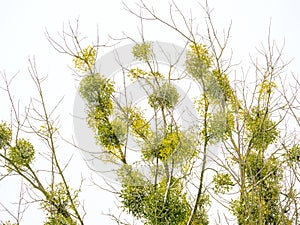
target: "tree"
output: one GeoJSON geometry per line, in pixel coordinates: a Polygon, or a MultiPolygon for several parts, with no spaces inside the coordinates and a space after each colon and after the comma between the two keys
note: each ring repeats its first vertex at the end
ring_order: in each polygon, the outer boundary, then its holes
{"type": "MultiPolygon", "coordinates": [[[[57,121],[51,118],[56,107],[52,110],[48,111],[42,88],[42,83],[44,78],[40,77],[36,68],[35,61],[30,60],[29,73],[36,87],[39,99],[33,99],[27,109],[23,118],[20,114],[18,107],[14,103],[11,91],[9,86],[12,80],[7,80],[5,74],[2,75],[5,83],[5,89],[11,102],[12,112],[12,121],[16,122],[11,126],[4,122],[0,124],[0,149],[1,165],[5,170],[1,176],[3,180],[7,176],[19,175],[23,180],[25,184],[30,186],[29,193],[33,195],[31,200],[39,202],[40,206],[46,213],[46,219],[45,224],[83,224],[83,217],[78,210],[79,203],[76,201],[77,197],[78,191],[74,191],[70,188],[64,175],[64,170],[57,156],[57,147],[55,143],[58,136],[58,130],[56,126],[57,121]],[[49,151],[46,152],[37,150],[35,146],[28,140],[21,137],[29,132],[31,138],[38,137],[49,151]],[[43,168],[36,168],[33,163],[34,159],[38,154],[42,154],[46,161],[49,167],[43,168]],[[49,178],[49,180],[44,181],[43,177],[49,178]]],[[[18,225],[23,215],[17,215],[15,219],[18,225]]],[[[21,210],[18,214],[22,214],[21,210]]],[[[19,204],[22,205],[20,200],[19,204]]]]}
{"type": "MultiPolygon", "coordinates": [[[[246,79],[235,79],[229,74],[234,68],[229,59],[224,58],[230,34],[230,26],[225,37],[219,37],[213,24],[208,4],[203,7],[207,17],[207,33],[201,36],[196,29],[192,19],[188,19],[174,2],[170,8],[170,19],[163,19],[149,6],[142,1],[138,13],[126,6],[128,11],[141,20],[141,42],[128,37],[124,38],[134,42],[132,53],[139,66],[122,65],[125,101],[120,101],[116,84],[112,79],[98,72],[95,65],[99,49],[103,46],[98,43],[83,47],[77,26],[63,31],[62,41],[57,41],[47,33],[47,37],[50,43],[58,52],[70,55],[74,64],[74,70],[80,79],[79,92],[86,105],[87,124],[94,132],[95,140],[101,147],[101,159],[120,165],[117,172],[121,185],[121,189],[113,189],[117,196],[124,211],[145,224],[173,224],[202,225],[209,224],[208,207],[214,199],[229,210],[221,223],[229,222],[233,216],[237,224],[295,224],[299,222],[298,210],[299,192],[296,187],[299,183],[299,154],[298,133],[290,132],[284,125],[291,119],[297,119],[295,111],[298,107],[297,88],[300,82],[295,78],[297,86],[290,94],[286,94],[283,72],[287,64],[282,59],[282,51],[272,39],[269,32],[267,46],[258,52],[261,57],[253,61],[255,84],[248,83],[246,79]],[[148,20],[161,23],[182,39],[185,47],[168,66],[167,73],[161,69],[151,41],[147,41],[143,33],[143,24],[148,20]],[[176,107],[185,99],[174,82],[189,79],[198,85],[202,92],[195,100],[195,109],[198,115],[193,124],[184,130],[176,117],[176,107]],[[140,84],[147,96],[149,119],[143,110],[132,103],[125,84],[130,81],[140,84]],[[140,160],[132,163],[129,157],[129,143],[133,139],[141,154],[140,160]],[[178,74],[175,67],[184,56],[185,70],[178,74]],[[222,154],[212,153],[208,150],[214,145],[222,154]],[[147,167],[147,174],[140,170],[141,166],[147,167]],[[176,22],[173,18],[180,18],[181,22],[176,22]],[[176,24],[184,24],[183,28],[176,24]]],[[[26,110],[24,118],[20,118],[18,110],[14,104],[9,86],[10,82],[4,75],[5,89],[11,101],[15,122],[14,129],[6,123],[0,124],[0,156],[6,172],[5,176],[16,174],[22,177],[33,189],[47,217],[45,224],[84,224],[85,213],[77,199],[80,190],[72,191],[64,175],[64,170],[57,157],[55,139],[58,132],[55,120],[51,120],[52,110],[48,112],[41,85],[44,78],[39,77],[34,61],[30,61],[30,74],[37,88],[41,110],[34,103],[26,110]],[[33,159],[37,155],[35,147],[27,140],[20,137],[21,132],[30,132],[43,140],[50,149],[45,156],[52,169],[46,169],[51,175],[47,182],[42,182],[40,172],[33,164],[33,159]]],[[[109,215],[119,224],[127,224],[115,216],[109,215]]]]}

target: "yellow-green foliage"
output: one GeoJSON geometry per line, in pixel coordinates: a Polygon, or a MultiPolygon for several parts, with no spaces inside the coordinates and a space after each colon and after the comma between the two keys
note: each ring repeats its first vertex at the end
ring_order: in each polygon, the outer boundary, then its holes
{"type": "Polygon", "coordinates": [[[7,147],[10,143],[11,142],[11,138],[12,134],[11,130],[7,124],[5,123],[0,123],[0,149],[7,147]]]}
{"type": "Polygon", "coordinates": [[[40,134],[46,136],[44,137],[49,137],[51,133],[52,134],[53,134],[58,131],[58,128],[54,127],[50,127],[50,129],[46,126],[48,125],[42,125],[38,131],[40,134]]]}
{"type": "Polygon", "coordinates": [[[139,171],[134,169],[131,164],[124,164],[118,171],[118,175],[121,180],[122,186],[143,186],[148,184],[149,183],[145,180],[144,179],[144,174],[143,174],[139,171]]]}
{"type": "Polygon", "coordinates": [[[197,138],[195,135],[195,131],[190,130],[185,132],[181,131],[178,127],[176,128],[169,125],[167,129],[160,130],[156,132],[156,135],[152,135],[148,141],[143,143],[142,150],[141,149],[144,160],[150,161],[156,158],[165,163],[170,163],[177,168],[180,168],[185,173],[191,165],[189,162],[195,157],[197,157],[198,151],[199,149],[197,145],[197,138]]]}
{"type": "Polygon", "coordinates": [[[112,120],[111,124],[115,134],[122,146],[125,142],[127,137],[128,124],[129,124],[125,119],[124,121],[121,117],[117,117],[112,120]]]}
{"type": "Polygon", "coordinates": [[[210,67],[212,62],[212,58],[208,51],[206,46],[204,44],[200,43],[194,44],[194,43],[189,46],[191,48],[187,50],[189,55],[194,55],[200,59],[207,67],[210,67]]]}
{"type": "Polygon", "coordinates": [[[84,72],[83,73],[90,71],[91,72],[95,62],[97,51],[93,46],[86,46],[88,47],[84,48],[79,52],[77,54],[73,60],[75,68],[80,72],[84,72]]]}
{"type": "Polygon", "coordinates": [[[178,102],[179,98],[179,95],[176,89],[172,84],[168,83],[165,83],[155,89],[153,93],[149,95],[148,100],[149,105],[153,108],[156,109],[164,109],[162,108],[170,109],[175,107],[178,102]]]}
{"type": "Polygon", "coordinates": [[[138,68],[134,68],[130,70],[128,74],[128,76],[135,79],[140,78],[144,78],[148,73],[143,70],[142,70],[138,68]]]}
{"type": "Polygon", "coordinates": [[[278,138],[279,132],[276,126],[276,122],[271,120],[270,116],[269,115],[266,111],[267,110],[262,110],[256,107],[253,107],[251,111],[246,117],[245,126],[247,133],[247,139],[250,143],[250,145],[249,146],[254,148],[255,149],[262,149],[264,150],[278,138]]]}
{"type": "Polygon", "coordinates": [[[124,160],[123,155],[121,148],[124,144],[127,124],[122,123],[121,119],[115,119],[111,122],[111,116],[113,113],[113,103],[112,96],[114,92],[114,83],[110,79],[106,78],[99,74],[88,74],[81,80],[79,90],[81,96],[85,99],[87,107],[88,114],[88,118],[87,118],[89,126],[94,130],[96,140],[105,148],[107,152],[112,154],[113,157],[117,157],[119,159],[124,160]]]}
{"type": "Polygon", "coordinates": [[[214,190],[216,193],[220,193],[224,194],[229,191],[234,185],[234,184],[231,179],[231,176],[227,173],[218,173],[213,176],[214,190]]]}
{"type": "Polygon", "coordinates": [[[231,205],[233,213],[237,218],[240,225],[257,224],[273,224],[284,225],[291,224],[291,222],[286,216],[281,207],[280,202],[281,186],[280,182],[283,176],[283,172],[278,159],[274,157],[266,158],[261,154],[255,151],[248,154],[245,160],[247,162],[246,167],[247,189],[241,195],[240,199],[232,201],[231,205]]]}
{"type": "Polygon", "coordinates": [[[96,128],[97,132],[96,137],[99,141],[101,145],[102,145],[109,150],[113,150],[115,148],[119,148],[121,147],[121,143],[117,136],[115,132],[115,128],[116,129],[109,120],[109,119],[103,116],[99,115],[97,115],[96,120],[96,128]]]}
{"type": "Polygon", "coordinates": [[[86,103],[90,112],[101,113],[105,116],[110,116],[113,110],[113,102],[111,98],[113,93],[114,93],[114,83],[109,79],[97,73],[98,74],[90,74],[86,76],[81,80],[79,90],[81,97],[86,100],[86,103]]]}
{"type": "Polygon", "coordinates": [[[77,199],[78,195],[78,191],[73,191],[68,187],[65,186],[64,183],[59,183],[54,186],[55,187],[50,187],[46,190],[47,192],[47,196],[46,200],[41,203],[42,208],[46,211],[47,215],[47,221],[43,224],[46,225],[58,225],[56,224],[65,225],[77,225],[76,221],[72,218],[72,214],[75,210],[74,207],[78,207],[78,201],[77,199]]]}
{"type": "Polygon", "coordinates": [[[149,42],[143,42],[145,43],[137,44],[133,47],[132,52],[135,58],[141,61],[142,61],[146,62],[150,60],[151,54],[151,43],[149,42]]]}
{"type": "Polygon", "coordinates": [[[238,101],[236,96],[231,86],[230,87],[230,82],[228,77],[227,74],[220,72],[222,71],[217,70],[213,70],[212,73],[212,77],[213,75],[214,79],[218,85],[218,89],[220,90],[220,96],[217,97],[221,100],[224,100],[232,109],[239,108],[240,108],[240,102],[238,101]]]}
{"type": "MultiPolygon", "coordinates": [[[[16,145],[9,148],[8,152],[8,156],[12,163],[14,165],[19,169],[25,169],[31,164],[34,159],[35,151],[33,146],[31,143],[24,139],[18,139],[16,145]]],[[[9,169],[14,169],[14,167],[13,167],[9,169]]]]}
{"type": "Polygon", "coordinates": [[[211,66],[212,62],[212,58],[209,53],[205,45],[201,44],[191,44],[187,52],[185,65],[186,63],[186,71],[195,79],[202,85],[204,85],[207,80],[207,76],[211,76],[208,74],[210,73],[209,69],[211,66]]]}
{"type": "MultiPolygon", "coordinates": [[[[123,206],[125,210],[133,215],[138,218],[143,218],[146,225],[167,225],[165,224],[174,225],[186,225],[190,214],[190,207],[185,193],[184,192],[182,183],[177,178],[172,178],[169,184],[169,179],[164,179],[156,185],[145,182],[143,186],[125,185],[121,191],[121,197],[123,206]]],[[[203,214],[198,212],[196,217],[197,223],[195,224],[200,224],[207,225],[208,221],[207,217],[205,213],[203,214]]],[[[204,204],[207,204],[206,200],[205,203],[204,204]]]]}
{"type": "Polygon", "coordinates": [[[201,136],[204,141],[205,135],[209,137],[210,143],[214,143],[218,142],[222,140],[226,140],[231,134],[234,127],[234,116],[232,112],[226,109],[222,109],[220,106],[211,104],[210,100],[207,96],[203,94],[199,99],[195,101],[196,108],[199,113],[200,119],[202,122],[200,127],[201,129],[201,136]],[[211,110],[210,106],[214,107],[211,110]]]}
{"type": "Polygon", "coordinates": [[[226,140],[232,133],[232,131],[234,127],[234,118],[233,114],[229,111],[224,110],[220,110],[209,114],[207,130],[210,137],[210,141],[213,142],[217,142],[226,140]]]}
{"type": "Polygon", "coordinates": [[[203,117],[206,110],[204,109],[207,108],[209,106],[209,102],[207,97],[203,94],[198,98],[194,100],[196,101],[194,102],[196,107],[196,109],[199,113],[201,117],[203,117]]]}
{"type": "Polygon", "coordinates": [[[295,144],[297,145],[292,146],[287,152],[285,155],[286,159],[291,162],[294,163],[300,162],[300,146],[299,144],[295,144]]]}
{"type": "MultiPolygon", "coordinates": [[[[162,136],[161,138],[157,137],[151,137],[150,141],[145,143],[142,149],[143,157],[148,160],[150,160],[154,158],[158,158],[164,161],[168,160],[171,155],[176,151],[180,151],[179,147],[180,148],[184,146],[185,145],[181,142],[185,142],[183,134],[179,131],[173,131],[169,128],[162,136]]],[[[174,157],[175,159],[175,154],[174,157]]]]}
{"type": "Polygon", "coordinates": [[[171,154],[175,152],[178,147],[180,143],[180,135],[179,133],[175,131],[176,132],[168,132],[163,138],[158,146],[159,154],[159,159],[160,157],[163,161],[164,160],[168,159],[171,154]]]}
{"type": "Polygon", "coordinates": [[[148,139],[152,133],[149,122],[146,119],[143,115],[143,113],[137,108],[133,108],[129,109],[129,115],[130,127],[133,135],[136,137],[144,139],[148,139]]]}
{"type": "Polygon", "coordinates": [[[259,85],[259,100],[263,101],[267,101],[270,97],[271,94],[277,86],[275,82],[269,81],[265,79],[264,79],[262,83],[260,84],[259,85]]]}
{"type": "Polygon", "coordinates": [[[134,68],[130,70],[127,75],[133,80],[136,79],[145,78],[143,79],[159,78],[163,78],[164,76],[160,72],[156,71],[148,72],[138,68],[134,68]]]}

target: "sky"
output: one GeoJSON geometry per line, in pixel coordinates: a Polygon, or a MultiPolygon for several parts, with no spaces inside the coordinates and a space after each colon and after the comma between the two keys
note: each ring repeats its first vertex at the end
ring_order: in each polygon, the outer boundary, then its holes
{"type": "MultiPolygon", "coordinates": [[[[20,106],[25,106],[31,97],[36,95],[27,70],[29,58],[35,58],[37,67],[41,74],[49,76],[44,84],[45,94],[50,109],[63,97],[59,110],[61,125],[61,133],[66,139],[71,140],[73,133],[73,124],[72,113],[76,90],[76,83],[71,69],[72,59],[55,51],[50,45],[45,36],[46,29],[54,38],[58,38],[58,32],[62,31],[63,25],[74,24],[79,17],[80,32],[87,37],[84,43],[95,42],[98,25],[100,42],[105,43],[109,36],[122,37],[122,31],[140,41],[138,32],[139,20],[125,10],[122,1],[118,0],[107,1],[95,0],[77,1],[79,0],[50,1],[26,0],[0,0],[0,71],[4,72],[9,79],[18,73],[11,87],[16,101],[20,100],[20,106]]],[[[262,43],[266,43],[270,22],[272,38],[276,40],[279,46],[285,43],[283,58],[287,60],[292,60],[286,73],[292,72],[298,76],[300,72],[300,49],[299,45],[300,35],[300,2],[296,0],[255,0],[249,1],[227,0],[208,0],[212,13],[212,17],[216,27],[220,34],[232,23],[231,37],[228,48],[233,50],[233,62],[239,64],[235,71],[241,71],[241,67],[247,68],[250,64],[250,55],[254,56],[257,54],[256,47],[260,48],[262,43]]],[[[86,224],[114,224],[100,212],[108,212],[109,207],[114,212],[118,211],[115,206],[113,196],[95,186],[89,185],[84,188],[82,196],[85,200],[87,213],[86,224]]],[[[82,176],[89,182],[92,173],[86,165],[80,153],[62,141],[59,146],[64,149],[60,153],[64,161],[72,154],[73,158],[70,167],[66,172],[71,184],[78,185],[82,176]]],[[[170,33],[161,30],[161,26],[154,22],[145,26],[145,34],[148,40],[172,42],[179,45],[183,42],[170,33]]],[[[0,181],[0,203],[6,203],[13,202],[20,188],[19,180],[11,178],[4,183],[0,181]]],[[[197,1],[187,0],[183,1],[175,1],[186,14],[191,13],[200,19],[199,27],[204,30],[203,11],[197,1]]],[[[9,103],[5,92],[0,90],[0,120],[10,121],[9,103]]],[[[22,220],[24,225],[35,224],[41,224],[43,215],[30,207],[22,220]]],[[[164,16],[168,14],[168,1],[145,0],[146,3],[153,6],[157,12],[164,16]]],[[[124,2],[137,10],[134,0],[124,2]]],[[[110,50],[105,48],[99,51],[100,56],[110,50]]],[[[93,175],[94,179],[103,184],[100,177],[93,175]]],[[[8,215],[1,212],[0,205],[0,220],[8,215]]],[[[4,83],[0,77],[0,87],[4,83]]],[[[12,211],[16,209],[12,206],[12,211]]]]}

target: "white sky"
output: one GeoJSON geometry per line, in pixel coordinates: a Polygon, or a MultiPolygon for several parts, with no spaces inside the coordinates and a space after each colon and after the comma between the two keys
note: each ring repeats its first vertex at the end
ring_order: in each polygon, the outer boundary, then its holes
{"type": "MultiPolygon", "coordinates": [[[[63,1],[59,0],[46,1],[32,0],[0,0],[0,70],[5,71],[8,77],[12,77],[15,73],[20,72],[13,87],[16,100],[22,96],[21,103],[27,104],[28,96],[34,95],[27,71],[28,57],[35,56],[37,65],[41,74],[48,74],[49,78],[45,84],[46,97],[50,105],[54,105],[64,95],[64,100],[59,108],[61,115],[62,134],[70,140],[72,133],[72,119],[71,115],[75,93],[72,72],[67,66],[72,66],[71,59],[54,51],[46,40],[44,33],[46,28],[55,38],[62,29],[63,23],[74,22],[79,16],[81,33],[87,36],[91,41],[95,40],[96,26],[99,25],[100,35],[100,42],[106,42],[108,34],[119,38],[123,31],[139,39],[137,35],[137,28],[139,21],[123,9],[122,1],[118,0],[107,1],[95,0],[87,0],[83,1],[67,0],[63,1]]],[[[212,16],[218,30],[226,29],[232,20],[232,29],[229,47],[233,49],[235,63],[242,62],[247,67],[249,60],[249,53],[254,55],[256,47],[260,47],[260,43],[266,43],[270,19],[272,19],[272,37],[282,44],[285,39],[285,56],[287,60],[295,58],[288,68],[298,76],[300,70],[300,49],[299,45],[300,35],[300,2],[296,0],[253,0],[249,1],[227,0],[211,0],[210,5],[214,10],[212,16]]],[[[105,192],[93,187],[87,187],[83,195],[86,200],[86,206],[88,214],[86,218],[86,224],[114,224],[105,216],[100,215],[101,211],[107,212],[114,204],[111,196],[105,192]]],[[[75,152],[73,161],[68,171],[68,175],[72,183],[77,184],[82,173],[88,179],[90,173],[79,154],[75,152]]],[[[0,202],[12,202],[16,199],[19,188],[19,183],[12,179],[8,179],[5,184],[0,181],[0,202]]],[[[158,27],[153,23],[146,32],[149,40],[167,41],[179,44],[174,36],[165,32],[158,31],[158,27]]],[[[30,208],[22,221],[22,225],[41,224],[42,216],[30,208]]],[[[5,93],[0,91],[0,120],[9,120],[9,108],[5,93]]],[[[201,18],[203,13],[195,1],[187,0],[182,3],[176,2],[187,12],[192,9],[193,14],[201,18]]],[[[146,3],[153,4],[158,12],[167,14],[167,1],[154,0],[150,1],[145,0],[146,3]]],[[[61,146],[69,149],[63,149],[68,156],[75,150],[62,142],[61,146]]],[[[6,215],[0,211],[0,221],[6,215]]],[[[124,1],[133,6],[135,1],[124,1]]]]}

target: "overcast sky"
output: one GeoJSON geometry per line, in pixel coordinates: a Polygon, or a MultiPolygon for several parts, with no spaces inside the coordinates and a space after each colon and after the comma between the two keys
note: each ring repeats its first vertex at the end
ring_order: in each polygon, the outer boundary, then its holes
{"type": "MultiPolygon", "coordinates": [[[[60,109],[62,125],[62,134],[67,138],[72,138],[72,118],[73,102],[75,97],[74,80],[72,76],[72,72],[68,66],[72,66],[71,59],[54,51],[46,40],[45,33],[46,28],[55,38],[62,29],[63,24],[73,23],[79,17],[81,33],[87,36],[89,40],[94,41],[96,36],[96,29],[98,24],[100,36],[100,42],[104,43],[108,39],[108,35],[120,38],[123,31],[139,40],[137,28],[140,21],[124,10],[122,1],[118,0],[107,1],[95,0],[80,1],[76,0],[54,0],[50,1],[28,0],[0,0],[0,70],[5,71],[8,77],[12,77],[15,73],[19,73],[13,88],[17,100],[22,96],[21,103],[26,104],[29,95],[34,95],[27,71],[28,57],[35,56],[38,69],[43,74],[48,74],[49,78],[45,85],[46,97],[50,105],[54,105],[60,98],[65,97],[60,109]]],[[[232,29],[229,47],[233,50],[235,62],[247,67],[249,62],[249,54],[256,55],[255,47],[260,47],[262,43],[266,43],[269,25],[271,20],[272,37],[281,45],[285,41],[284,59],[289,60],[293,59],[288,71],[292,71],[298,76],[300,72],[300,49],[299,45],[300,35],[300,2],[296,0],[253,0],[249,1],[229,0],[209,0],[210,7],[214,9],[212,17],[220,34],[232,21],[232,29]]],[[[87,210],[86,224],[114,224],[108,222],[107,217],[100,215],[101,211],[106,212],[109,207],[115,207],[111,196],[93,187],[88,187],[83,194],[86,200],[87,210]]],[[[75,152],[73,162],[68,172],[71,182],[77,185],[81,173],[89,177],[90,173],[79,153],[75,152]]],[[[20,187],[14,179],[9,179],[6,183],[0,182],[0,202],[12,202],[20,187]]],[[[147,31],[147,40],[167,41],[177,44],[181,44],[173,35],[159,31],[154,21],[147,31]]],[[[191,10],[194,16],[203,17],[203,11],[195,1],[188,0],[184,1],[175,1],[187,13],[191,10]]],[[[9,108],[5,93],[0,91],[0,120],[9,120],[9,108]]],[[[145,0],[146,3],[152,4],[159,13],[167,15],[167,1],[155,0],[149,1],[145,0]]],[[[29,212],[23,219],[23,225],[40,224],[44,214],[32,216],[29,212]]],[[[68,147],[67,154],[77,150],[68,147]]],[[[124,1],[134,7],[134,1],[124,1]]],[[[0,210],[0,221],[4,215],[0,210]]],[[[105,49],[99,55],[109,50],[105,49]]],[[[68,146],[62,142],[61,146],[68,146]]]]}

